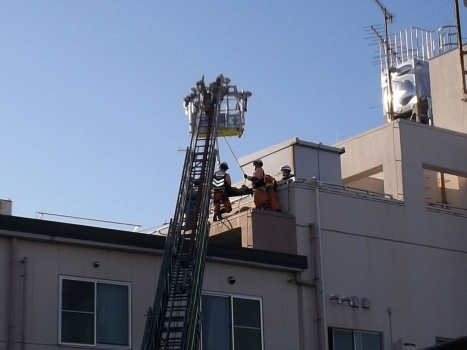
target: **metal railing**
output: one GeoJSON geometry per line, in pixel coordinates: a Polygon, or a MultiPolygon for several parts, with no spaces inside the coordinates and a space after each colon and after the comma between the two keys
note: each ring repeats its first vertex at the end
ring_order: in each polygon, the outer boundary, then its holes
{"type": "Polygon", "coordinates": [[[117,225],[130,226],[134,227],[133,232],[137,232],[137,230],[142,226],[138,224],[136,224],[128,223],[97,219],[74,216],[53,213],[41,212],[37,212],[37,218],[41,220],[43,219],[44,215],[46,215],[71,219],[85,221],[96,222],[110,224],[117,225]]]}

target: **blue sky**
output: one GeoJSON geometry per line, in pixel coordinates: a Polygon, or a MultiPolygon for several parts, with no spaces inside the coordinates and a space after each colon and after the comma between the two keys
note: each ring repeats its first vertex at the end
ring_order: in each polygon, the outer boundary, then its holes
{"type": "MultiPolygon", "coordinates": [[[[43,212],[139,224],[144,228],[158,226],[173,215],[184,157],[182,150],[189,144],[188,122],[182,107],[182,100],[203,74],[208,82],[221,73],[230,78],[232,83],[253,93],[249,102],[245,132],[242,137],[227,139],[237,158],[295,137],[330,145],[382,124],[380,77],[376,46],[372,46],[364,27],[383,23],[382,12],[373,0],[347,1],[342,0],[244,1],[164,1],[82,0],[78,1],[50,0],[4,0],[0,6],[0,198],[13,200],[13,215],[36,218],[38,212],[43,212]]],[[[397,16],[389,29],[392,34],[412,25],[429,30],[455,23],[453,0],[383,0],[384,5],[397,16]]],[[[226,142],[220,139],[220,157],[229,163],[234,182],[241,181],[241,173],[226,142]]],[[[463,30],[466,34],[467,9],[461,7],[463,30]]]]}

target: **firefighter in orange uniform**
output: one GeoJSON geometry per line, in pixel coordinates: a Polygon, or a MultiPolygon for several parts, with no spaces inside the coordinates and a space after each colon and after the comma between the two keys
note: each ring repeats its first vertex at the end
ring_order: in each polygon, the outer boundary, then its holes
{"type": "Polygon", "coordinates": [[[268,208],[268,209],[272,211],[281,212],[280,204],[279,204],[276,191],[278,186],[277,182],[273,176],[266,174],[265,177],[265,185],[268,196],[269,197],[267,202],[268,208]]]}
{"type": "Polygon", "coordinates": [[[268,202],[268,197],[265,186],[265,174],[263,168],[262,170],[263,163],[261,159],[253,160],[253,164],[255,169],[252,176],[247,176],[249,175],[244,174],[244,178],[252,182],[254,202],[256,208],[261,209],[268,210],[267,200],[268,202]]]}
{"type": "Polygon", "coordinates": [[[213,181],[213,188],[212,192],[213,206],[214,213],[213,220],[214,221],[222,220],[222,213],[228,213],[232,211],[231,203],[228,197],[228,192],[231,187],[231,180],[230,175],[226,172],[229,168],[227,162],[222,162],[219,166],[218,171],[214,174],[213,181]],[[224,206],[221,210],[221,203],[224,206]]]}

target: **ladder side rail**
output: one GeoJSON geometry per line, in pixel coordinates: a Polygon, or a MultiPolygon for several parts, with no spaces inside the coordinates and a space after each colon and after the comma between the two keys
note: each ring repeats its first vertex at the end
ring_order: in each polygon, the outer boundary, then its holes
{"type": "MultiPolygon", "coordinates": [[[[196,233],[192,234],[192,240],[187,240],[190,246],[188,247],[189,251],[188,258],[190,262],[190,279],[188,282],[188,294],[186,303],[184,319],[183,318],[182,337],[181,341],[183,345],[183,338],[186,338],[187,326],[194,325],[196,328],[197,320],[193,320],[187,312],[189,310],[188,305],[193,303],[189,301],[193,298],[193,291],[196,297],[196,290],[193,290],[193,286],[200,282],[196,281],[196,275],[193,271],[193,266],[198,265],[194,259],[193,252],[197,252],[196,243],[198,240],[200,229],[204,232],[207,221],[207,214],[209,210],[210,200],[210,192],[212,181],[212,175],[214,171],[214,164],[215,156],[214,158],[215,151],[211,148],[207,147],[208,150],[207,154],[208,158],[203,163],[208,163],[213,165],[206,168],[201,173],[201,177],[205,180],[201,182],[200,193],[198,197],[199,204],[197,206],[199,209],[199,222],[195,227],[196,233]],[[209,188],[209,190],[204,191],[203,188],[209,188]],[[195,280],[192,279],[195,275],[195,280]]],[[[211,142],[211,147],[215,143],[211,142]]],[[[182,349],[186,349],[185,348],[182,344],[182,349]]]]}
{"type": "MultiPolygon", "coordinates": [[[[161,335],[164,325],[164,320],[170,293],[170,289],[174,278],[178,278],[174,272],[174,267],[176,260],[175,244],[179,240],[178,237],[180,233],[178,225],[172,220],[169,226],[169,232],[167,237],[160,271],[158,284],[153,309],[154,310],[152,318],[155,318],[150,324],[153,335],[161,335]]],[[[160,336],[159,339],[154,339],[150,342],[155,346],[160,340],[160,336]]],[[[149,349],[153,349],[151,346],[149,349]]]]}
{"type": "MultiPolygon", "coordinates": [[[[180,310],[176,307],[174,302],[172,302],[172,308],[165,313],[165,325],[167,329],[165,333],[166,346],[167,350],[171,344],[170,340],[174,339],[176,342],[177,338],[175,333],[180,331],[176,330],[171,334],[172,319],[178,320],[181,316],[185,320],[184,314],[183,310],[180,310]]],[[[186,240],[184,234],[181,235],[182,239],[179,245],[179,252],[177,253],[177,257],[181,258],[184,247],[184,243],[189,242],[191,251],[193,245],[192,242],[194,240],[186,240]]],[[[204,143],[203,158],[201,161],[195,160],[196,164],[192,164],[191,170],[193,171],[196,166],[201,164],[202,169],[206,165],[206,160],[204,159],[208,153],[210,152],[206,153],[206,143],[204,143]]],[[[201,169],[200,175],[200,179],[196,179],[198,188],[197,189],[197,193],[204,193],[203,188],[204,182],[203,177],[207,177],[201,169]],[[200,183],[202,185],[199,187],[200,183]]],[[[177,287],[172,284],[172,289],[170,295],[174,301],[177,296],[177,287]]],[[[178,268],[175,279],[175,284],[180,279],[179,275],[181,267],[181,264],[178,264],[178,268]]],[[[195,225],[191,234],[191,236],[196,237],[196,225],[195,225]]],[[[181,273],[186,275],[189,267],[185,267],[181,273]]],[[[200,139],[196,139],[195,144],[198,149],[198,143],[202,143],[200,139]]],[[[190,264],[191,257],[186,257],[190,264]]],[[[199,203],[199,198],[202,196],[198,196],[197,200],[199,203]]],[[[188,286],[191,284],[188,282],[188,286]]],[[[174,322],[177,323],[178,321],[174,322]]]]}
{"type": "MultiPolygon", "coordinates": [[[[165,330],[161,328],[159,334],[157,348],[161,345],[162,338],[165,338],[165,346],[168,350],[171,345],[170,339],[176,338],[173,331],[171,334],[172,319],[184,313],[177,307],[175,302],[178,293],[177,290],[178,286],[177,285],[181,277],[180,275],[186,273],[186,267],[182,269],[181,264],[181,260],[183,257],[183,252],[185,241],[186,243],[184,232],[183,232],[180,224],[175,247],[177,248],[177,252],[175,256],[176,263],[175,261],[176,271],[172,270],[172,278],[167,295],[166,306],[159,316],[161,320],[161,326],[165,327],[165,330]],[[168,309],[167,305],[171,299],[173,301],[168,309]]],[[[186,212],[186,198],[188,193],[193,189],[194,183],[189,177],[188,173],[191,173],[193,169],[194,153],[192,153],[191,161],[192,163],[185,166],[186,173],[182,177],[182,181],[187,180],[191,182],[188,185],[187,191],[180,190],[181,198],[179,198],[183,205],[177,205],[177,210],[180,212],[186,212]]],[[[199,141],[197,132],[195,132],[192,137],[191,145],[196,145],[199,141]]],[[[201,119],[201,113],[200,111],[197,121],[201,119]]]]}
{"type": "Polygon", "coordinates": [[[206,189],[203,194],[202,203],[200,203],[200,229],[196,237],[194,242],[192,280],[190,295],[187,306],[187,312],[185,328],[183,333],[184,337],[182,340],[182,348],[188,350],[195,350],[198,346],[196,340],[200,339],[196,336],[199,325],[199,319],[200,297],[202,289],[202,284],[210,225],[207,219],[211,197],[212,185],[212,181],[215,168],[216,155],[215,148],[216,147],[218,120],[221,109],[222,101],[222,90],[219,89],[217,100],[216,112],[208,121],[208,130],[205,138],[210,139],[207,153],[205,181],[204,185],[206,189]]]}
{"type": "Polygon", "coordinates": [[[193,296],[188,301],[187,312],[188,325],[186,343],[186,349],[197,349],[198,346],[197,341],[199,341],[197,334],[198,330],[201,325],[200,313],[200,303],[202,291],[203,278],[205,265],[209,234],[209,225],[207,221],[201,232],[199,242],[196,248],[196,255],[194,258],[195,263],[193,269],[193,296]]]}
{"type": "MultiPolygon", "coordinates": [[[[151,314],[147,316],[147,327],[149,327],[145,332],[149,334],[146,341],[142,343],[141,349],[155,349],[160,346],[161,338],[163,331],[168,301],[173,278],[175,278],[173,271],[174,259],[174,245],[179,241],[181,225],[179,223],[181,215],[181,208],[186,206],[186,195],[189,190],[189,184],[186,183],[187,175],[191,173],[191,168],[193,163],[194,155],[192,151],[192,147],[187,149],[180,185],[179,194],[175,211],[174,218],[171,222],[166,240],[159,278],[154,305],[151,314]]],[[[196,144],[198,136],[200,114],[199,112],[192,130],[196,131],[192,134],[191,145],[196,144]]]]}
{"type": "MultiPolygon", "coordinates": [[[[183,232],[181,235],[177,251],[177,255],[178,259],[190,260],[185,253],[187,242],[190,246],[192,237],[196,235],[196,226],[196,222],[191,228],[192,230],[182,230],[183,232]],[[186,235],[184,234],[190,232],[186,235]]],[[[171,308],[167,310],[165,319],[166,321],[167,333],[169,334],[172,323],[178,324],[180,318],[184,316],[175,303],[172,303],[171,308]],[[177,321],[173,321],[174,318],[177,321]]],[[[176,272],[174,274],[175,283],[179,283],[181,279],[186,279],[186,276],[190,267],[188,266],[183,267],[179,261],[176,272]]],[[[196,175],[199,173],[195,168],[204,161],[196,160],[192,167],[192,174],[190,178],[191,180],[193,178],[197,180],[197,185],[193,182],[190,190],[196,190],[197,193],[201,193],[198,187],[199,181],[196,175]]],[[[177,297],[177,293],[176,288],[179,286],[173,286],[172,284],[171,296],[174,301],[177,297]]],[[[196,145],[197,152],[204,147],[201,145],[196,145]]],[[[202,140],[198,140],[197,143],[203,143],[202,140]]],[[[168,334],[166,338],[171,336],[168,334]]],[[[188,208],[187,211],[192,210],[188,208]]],[[[190,282],[184,282],[185,284],[190,282]]]]}

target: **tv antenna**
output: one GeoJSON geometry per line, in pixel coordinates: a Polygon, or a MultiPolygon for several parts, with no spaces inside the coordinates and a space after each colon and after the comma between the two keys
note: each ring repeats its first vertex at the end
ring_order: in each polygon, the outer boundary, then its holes
{"type": "Polygon", "coordinates": [[[388,94],[387,101],[388,101],[387,118],[390,122],[394,120],[393,95],[391,74],[390,63],[390,59],[389,55],[391,50],[389,42],[388,27],[389,24],[393,23],[394,15],[390,12],[387,9],[381,2],[380,0],[374,0],[380,8],[384,16],[385,26],[385,32],[384,39],[380,38],[381,41],[384,47],[385,56],[386,60],[386,69],[388,85],[387,94],[388,94]]]}

